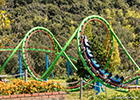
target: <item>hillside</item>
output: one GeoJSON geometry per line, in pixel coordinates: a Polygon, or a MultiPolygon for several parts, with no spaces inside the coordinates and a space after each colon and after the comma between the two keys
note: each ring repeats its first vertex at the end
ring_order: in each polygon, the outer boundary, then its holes
{"type": "MultiPolygon", "coordinates": [[[[82,20],[86,17],[90,15],[99,15],[106,19],[111,24],[114,31],[120,39],[126,48],[140,67],[140,28],[140,1],[138,0],[84,0],[5,0],[6,2],[6,6],[2,6],[1,9],[6,11],[11,14],[10,19],[11,20],[13,20],[9,28],[0,28],[0,35],[1,41],[4,36],[9,36],[10,39],[14,35],[16,35],[15,39],[12,42],[13,45],[17,45],[19,42],[31,28],[38,26],[42,26],[48,28],[54,35],[58,41],[61,45],[63,47],[67,41],[74,32],[78,27],[82,20]]],[[[121,65],[117,67],[120,71],[129,70],[133,68],[134,67],[130,61],[128,59],[120,47],[119,48],[120,55],[121,61],[121,65]]],[[[5,73],[10,74],[14,74],[17,69],[18,71],[18,55],[14,55],[16,56],[10,61],[15,63],[11,66],[10,62],[5,69],[5,73]]],[[[64,76],[66,75],[62,74],[66,72],[66,60],[62,60],[65,58],[61,58],[56,65],[56,68],[54,72],[56,74],[58,74],[58,70],[62,73],[60,74],[64,76]]],[[[67,48],[67,52],[74,55],[78,57],[76,42],[76,37],[72,42],[67,48]]],[[[0,65],[2,66],[9,54],[7,54],[1,53],[0,59],[2,60],[0,65]]],[[[95,31],[96,35],[98,35],[98,33],[103,33],[104,31],[105,30],[100,27],[95,28],[95,31]]],[[[45,66],[45,61],[42,65],[40,64],[34,64],[37,68],[36,70],[41,73],[39,69],[40,66],[45,66]]],[[[11,45],[11,42],[5,43],[6,42],[2,43],[6,45],[11,45]]],[[[34,37],[39,39],[38,41],[42,39],[38,37],[34,37]]],[[[35,43],[31,42],[31,46],[35,43]]],[[[38,61],[39,62],[43,60],[38,61]]]]}

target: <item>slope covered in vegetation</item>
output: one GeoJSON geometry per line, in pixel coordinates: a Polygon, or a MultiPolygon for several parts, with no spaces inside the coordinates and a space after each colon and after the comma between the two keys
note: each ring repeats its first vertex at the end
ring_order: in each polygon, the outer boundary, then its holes
{"type": "MultiPolygon", "coordinates": [[[[137,60],[140,58],[140,23],[140,1],[138,0],[83,0],[5,0],[6,2],[6,6],[1,6],[1,9],[11,14],[10,19],[10,20],[14,20],[11,24],[9,28],[0,28],[0,35],[1,41],[5,41],[1,43],[5,45],[11,45],[12,43],[16,46],[19,42],[31,28],[38,26],[42,26],[48,28],[54,35],[61,45],[63,47],[67,41],[79,25],[84,18],[90,15],[99,15],[106,19],[111,24],[114,31],[128,50],[130,54],[134,57],[136,62],[140,65],[140,61],[137,60]],[[7,40],[7,41],[2,40],[5,39],[10,39],[14,37],[12,36],[15,36],[12,42],[7,40]]],[[[118,62],[115,66],[114,60],[120,59],[116,58],[112,58],[111,62],[112,62],[109,67],[113,68],[117,67],[120,71],[132,69],[134,67],[130,61],[128,61],[128,59],[122,50],[119,47],[119,51],[121,60],[121,64],[122,65],[118,66],[118,62]]],[[[4,71],[4,72],[8,74],[14,74],[18,69],[18,55],[15,55],[11,61],[12,65],[9,62],[4,71]]],[[[65,76],[66,68],[66,60],[62,60],[65,58],[61,58],[56,65],[54,72],[57,76],[58,73],[65,76]]],[[[67,52],[72,54],[78,56],[76,42],[76,37],[72,42],[67,48],[67,52]],[[72,51],[77,51],[75,52],[72,51]]],[[[2,53],[0,53],[0,57],[1,61],[0,65],[2,66],[5,61],[5,60],[9,55],[2,53]]],[[[104,32],[104,29],[97,27],[99,28],[95,28],[98,36],[99,34],[104,32]]],[[[45,62],[43,65],[39,64],[35,64],[35,65],[37,69],[36,69],[39,73],[40,66],[45,66],[45,62]]],[[[96,48],[100,47],[99,46],[98,42],[95,46],[96,48]]],[[[35,37],[39,40],[41,40],[41,38],[35,37]]],[[[101,55],[97,58],[102,58],[101,55]]],[[[98,50],[102,50],[102,48],[98,48],[100,49],[98,50]]],[[[42,61],[41,59],[40,62],[42,61]]]]}

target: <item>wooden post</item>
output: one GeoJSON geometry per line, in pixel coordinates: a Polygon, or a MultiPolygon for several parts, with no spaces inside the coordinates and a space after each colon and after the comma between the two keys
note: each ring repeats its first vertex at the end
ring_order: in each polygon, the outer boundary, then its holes
{"type": "Polygon", "coordinates": [[[82,91],[83,93],[82,89],[83,83],[82,85],[83,79],[81,76],[80,81],[80,99],[82,99],[82,91]]]}
{"type": "Polygon", "coordinates": [[[25,82],[27,82],[27,72],[28,74],[27,70],[26,68],[25,72],[24,76],[25,74],[25,82]]]}

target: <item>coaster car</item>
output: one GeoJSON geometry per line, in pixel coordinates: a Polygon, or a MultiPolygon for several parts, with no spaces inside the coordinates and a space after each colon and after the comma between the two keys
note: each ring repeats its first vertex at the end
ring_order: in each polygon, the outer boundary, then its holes
{"type": "Polygon", "coordinates": [[[93,67],[97,70],[99,70],[99,69],[103,67],[98,64],[96,63],[98,62],[93,59],[91,59],[91,63],[93,67]]]}
{"type": "Polygon", "coordinates": [[[85,52],[86,50],[86,54],[89,60],[90,59],[95,58],[95,56],[94,56],[92,51],[88,48],[86,48],[85,52]]]}
{"type": "Polygon", "coordinates": [[[84,48],[85,47],[91,48],[91,45],[90,47],[91,43],[87,40],[89,39],[83,39],[84,48]]]}
{"type": "Polygon", "coordinates": [[[119,78],[117,74],[116,76],[112,78],[113,77],[110,78],[111,82],[119,84],[123,82],[122,81],[124,80],[124,77],[122,76],[119,78]]]}

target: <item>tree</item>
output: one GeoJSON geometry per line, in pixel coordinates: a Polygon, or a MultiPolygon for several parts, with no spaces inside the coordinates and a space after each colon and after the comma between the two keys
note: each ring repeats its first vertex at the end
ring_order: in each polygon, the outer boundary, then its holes
{"type": "MultiPolygon", "coordinates": [[[[12,22],[9,20],[10,14],[9,14],[5,11],[4,10],[0,10],[0,27],[5,28],[5,27],[8,28],[10,23],[12,22]]],[[[4,6],[6,2],[3,0],[1,1],[0,2],[0,7],[3,7],[4,6]]]]}
{"type": "MultiPolygon", "coordinates": [[[[6,12],[7,11],[1,10],[0,11],[0,30],[6,30],[6,29],[10,27],[11,21],[9,18],[11,15],[6,12]]],[[[9,38],[9,36],[5,35],[4,35],[3,31],[1,31],[0,34],[1,35],[0,38],[1,38],[0,43],[0,48],[4,47],[6,43],[7,44],[8,42],[12,42],[9,38]]],[[[6,6],[6,2],[3,0],[1,1],[0,2],[0,7],[2,8],[6,6]]]]}
{"type": "Polygon", "coordinates": [[[121,62],[121,60],[119,56],[120,56],[120,54],[118,48],[118,44],[115,38],[113,37],[114,42],[113,43],[113,54],[112,52],[110,63],[109,62],[110,68],[109,68],[111,71],[112,72],[116,71],[116,68],[118,71],[118,68],[116,67],[120,66],[121,62]]]}
{"type": "MultiPolygon", "coordinates": [[[[10,18],[7,16],[9,20],[13,20],[15,21],[11,23],[7,22],[7,24],[9,27],[8,29],[3,21],[3,24],[5,28],[0,27],[0,36],[2,45],[11,45],[11,43],[12,42],[13,42],[15,46],[21,40],[30,29],[36,26],[42,26],[47,28],[51,31],[62,47],[64,46],[66,42],[76,29],[84,18],[90,15],[99,15],[105,18],[108,22],[111,21],[113,27],[116,34],[122,42],[127,49],[135,50],[139,45],[139,35],[140,37],[139,28],[140,13],[138,5],[139,5],[139,0],[87,0],[33,0],[5,0],[6,1],[6,6],[2,3],[4,0],[0,0],[0,5],[2,4],[4,5],[0,8],[7,12],[3,14],[5,16],[9,13],[11,14],[10,18]],[[132,47],[132,43],[133,44],[137,45],[134,47],[132,47]],[[21,35],[17,35],[18,33],[22,34],[21,35]],[[14,41],[13,36],[15,36],[14,41]],[[135,35],[135,38],[132,36],[135,35]],[[8,43],[5,41],[9,41],[8,43]],[[12,40],[11,42],[9,40],[12,40]]],[[[95,55],[100,59],[96,59],[102,62],[104,58],[105,54],[105,50],[104,45],[100,42],[105,39],[106,32],[103,30],[105,30],[100,24],[96,25],[99,27],[96,27],[94,23],[88,23],[85,29],[85,33],[86,32],[89,39],[92,43],[93,41],[92,46],[94,49],[95,55]]],[[[74,37],[74,39],[68,47],[66,51],[70,53],[71,54],[78,55],[77,50],[76,44],[76,40],[74,37]]],[[[120,53],[120,55],[124,55],[124,58],[121,62],[125,69],[129,69],[129,65],[125,64],[127,61],[125,54],[121,52],[121,49],[119,49],[120,53]]],[[[134,58],[135,58],[137,62],[139,62],[139,58],[137,58],[137,54],[132,53],[134,58]]],[[[35,54],[35,55],[39,57],[42,55],[40,54],[35,54]]],[[[38,45],[42,44],[38,41],[38,45]]],[[[40,63],[35,65],[40,66],[40,63]]],[[[61,65],[65,64],[65,62],[61,62],[64,63],[62,64],[61,65]]],[[[53,70],[57,71],[57,68],[53,70]]],[[[59,63],[57,66],[60,67],[59,63]]]]}

